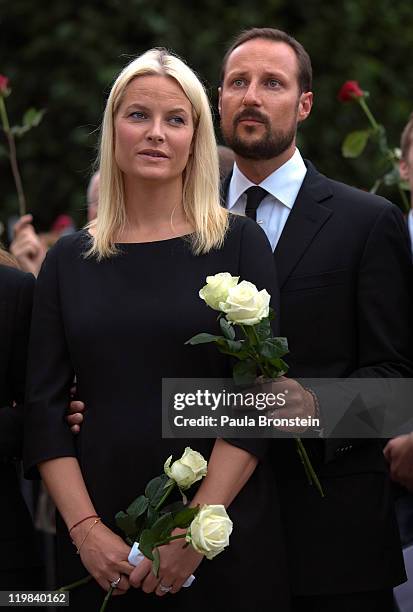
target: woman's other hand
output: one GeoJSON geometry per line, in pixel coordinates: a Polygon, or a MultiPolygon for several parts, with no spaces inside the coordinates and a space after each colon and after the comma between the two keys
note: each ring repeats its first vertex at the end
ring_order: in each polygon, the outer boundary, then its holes
{"type": "Polygon", "coordinates": [[[92,576],[105,591],[109,590],[111,583],[116,581],[121,575],[121,579],[114,590],[112,595],[121,595],[126,593],[130,586],[128,577],[134,568],[127,560],[131,548],[118,536],[101,522],[97,523],[93,526],[93,518],[81,524],[72,531],[71,536],[74,543],[79,550],[80,546],[80,556],[83,564],[92,576]]]}
{"type": "MultiPolygon", "coordinates": [[[[191,545],[187,545],[184,538],[170,542],[168,545],[159,547],[160,559],[160,566],[157,578],[152,571],[152,564],[148,559],[144,559],[133,571],[129,577],[130,584],[137,588],[141,587],[144,592],[149,593],[155,592],[156,595],[163,596],[169,593],[177,593],[190,575],[193,574],[203,559],[203,555],[197,553],[191,545]]],[[[177,529],[171,535],[178,535],[185,532],[186,530],[177,529]]]]}

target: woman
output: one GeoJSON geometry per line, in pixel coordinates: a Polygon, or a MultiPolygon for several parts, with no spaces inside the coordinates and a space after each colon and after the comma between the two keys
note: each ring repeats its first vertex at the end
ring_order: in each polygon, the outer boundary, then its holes
{"type": "Polygon", "coordinates": [[[90,572],[97,581],[71,594],[71,606],[95,609],[103,590],[120,578],[115,593],[120,595],[111,605],[125,611],[142,604],[145,610],[206,609],[227,601],[241,610],[250,610],[253,605],[280,604],[279,610],[288,610],[276,495],[267,463],[257,464],[260,445],[251,441],[236,445],[220,440],[161,440],[161,378],[230,376],[229,361],[212,346],[190,347],[183,343],[200,330],[218,331],[215,313],[199,300],[198,292],[208,275],[226,271],[254,282],[277,298],[271,249],[259,227],[245,218],[233,218],[219,205],[217,152],[211,115],[205,91],[193,72],[179,59],[157,48],[135,59],[120,73],[108,97],[101,134],[99,216],[86,230],[63,239],[50,251],[37,283],[30,353],[26,461],[26,471],[33,476],[37,466],[60,512],[59,531],[60,579],[67,583],[90,572]],[[206,561],[191,548],[174,543],[161,548],[161,572],[156,580],[146,559],[135,571],[127,561],[129,548],[118,534],[113,516],[128,506],[152,477],[162,472],[164,460],[170,455],[178,458],[187,444],[209,458],[209,470],[192,503],[225,503],[235,524],[230,547],[212,562],[206,561]],[[70,384],[76,374],[79,395],[89,408],[76,445],[64,419],[70,384]],[[193,572],[197,581],[189,588],[181,589],[183,581],[193,572]],[[68,529],[78,551],[78,557],[67,533],[68,529]]]}
{"type": "Polygon", "coordinates": [[[28,338],[34,285],[33,275],[24,273],[17,269],[14,259],[0,247],[0,437],[0,485],[2,489],[2,500],[0,506],[0,590],[10,590],[37,589],[42,587],[40,560],[36,550],[34,530],[31,518],[21,493],[18,474],[20,466],[19,460],[21,456],[23,437],[23,401],[28,338]]]}

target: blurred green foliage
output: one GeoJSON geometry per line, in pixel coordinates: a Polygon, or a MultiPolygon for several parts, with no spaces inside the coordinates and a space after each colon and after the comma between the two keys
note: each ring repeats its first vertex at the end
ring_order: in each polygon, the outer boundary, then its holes
{"type": "MultiPolygon", "coordinates": [[[[215,107],[220,61],[230,40],[242,29],[254,26],[274,26],[288,31],[304,44],[313,61],[315,104],[311,115],[299,131],[299,144],[303,153],[328,175],[365,189],[372,187],[379,162],[372,147],[358,160],[343,160],[340,149],[344,135],[352,130],[365,127],[357,105],[343,105],[337,101],[337,90],[346,79],[358,80],[362,88],[371,91],[370,105],[379,121],[386,126],[390,145],[397,146],[402,128],[413,106],[410,57],[413,46],[413,3],[387,0],[332,0],[262,0],[253,4],[250,0],[199,0],[191,4],[174,0],[94,0],[85,2],[14,0],[0,0],[0,72],[9,77],[13,91],[7,103],[12,123],[18,123],[28,106],[47,109],[42,123],[18,144],[18,152],[29,209],[34,215],[38,229],[46,229],[59,212],[70,212],[79,226],[85,222],[85,191],[95,157],[99,126],[106,96],[113,78],[127,61],[151,46],[166,46],[182,56],[203,78],[215,107]]],[[[3,222],[17,210],[17,199],[2,139],[0,157],[1,194],[0,218],[3,222]]],[[[397,192],[391,191],[386,194],[397,202],[397,192]]]]}

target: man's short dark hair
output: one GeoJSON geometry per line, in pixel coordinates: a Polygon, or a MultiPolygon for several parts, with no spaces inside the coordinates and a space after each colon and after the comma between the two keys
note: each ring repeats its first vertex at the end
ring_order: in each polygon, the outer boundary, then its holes
{"type": "Polygon", "coordinates": [[[402,133],[401,138],[401,156],[404,161],[407,161],[409,154],[411,148],[413,144],[413,113],[411,113],[408,122],[405,126],[402,133]]]}
{"type": "Polygon", "coordinates": [[[293,50],[297,58],[298,66],[298,83],[301,93],[311,91],[312,83],[312,69],[310,57],[302,45],[295,39],[287,33],[277,29],[269,28],[252,28],[241,32],[235,39],[227,51],[223,59],[220,78],[221,86],[224,80],[226,67],[229,57],[236,48],[251,40],[258,39],[269,40],[275,42],[282,42],[290,46],[293,50]]]}

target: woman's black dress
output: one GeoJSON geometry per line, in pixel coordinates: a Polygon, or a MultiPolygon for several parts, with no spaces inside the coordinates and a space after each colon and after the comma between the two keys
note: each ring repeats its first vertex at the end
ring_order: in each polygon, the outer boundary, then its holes
{"type": "MultiPolygon", "coordinates": [[[[77,456],[94,506],[104,522],[117,532],[113,517],[143,491],[148,480],[162,472],[164,462],[169,455],[179,458],[187,445],[209,457],[214,441],[205,439],[185,440],[161,439],[161,382],[163,377],[177,378],[230,376],[229,361],[211,345],[192,347],[183,343],[201,330],[218,333],[217,314],[199,298],[198,293],[208,275],[227,272],[255,283],[259,289],[265,288],[272,294],[274,307],[278,308],[278,292],[272,253],[264,233],[254,222],[241,217],[233,217],[224,246],[206,255],[194,256],[185,238],[119,245],[120,254],[102,262],[83,256],[90,239],[85,231],[63,238],[49,253],[37,282],[30,347],[25,460],[26,472],[34,476],[36,464],[45,460],[65,456],[77,456]],[[73,437],[64,419],[69,389],[76,374],[78,395],[86,404],[86,416],[79,437],[73,437]]],[[[232,605],[234,609],[248,611],[265,607],[282,612],[288,611],[287,583],[276,488],[265,457],[249,481],[228,510],[235,526],[229,548],[211,561],[204,559],[197,570],[195,584],[179,593],[161,598],[131,588],[126,595],[112,599],[109,610],[211,610],[212,606],[232,605]]],[[[69,539],[64,525],[58,521],[58,570],[61,583],[67,583],[84,576],[86,572],[69,539]]],[[[98,610],[104,592],[94,583],[72,593],[72,609],[98,610]]],[[[264,454],[262,442],[243,440],[235,443],[257,454],[264,454]]]]}

